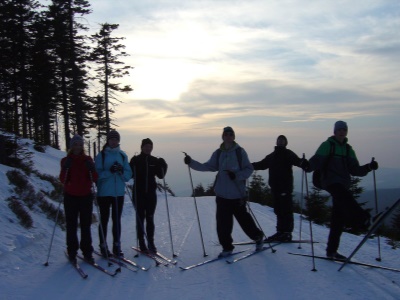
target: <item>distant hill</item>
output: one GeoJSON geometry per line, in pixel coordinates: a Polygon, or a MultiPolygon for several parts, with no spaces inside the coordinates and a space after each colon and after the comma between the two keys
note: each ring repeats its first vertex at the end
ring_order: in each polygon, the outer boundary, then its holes
{"type": "MultiPolygon", "coordinates": [[[[400,189],[400,169],[394,168],[379,168],[376,172],[376,186],[379,192],[381,190],[394,189],[400,189]]],[[[373,190],[374,188],[373,174],[369,173],[366,177],[360,177],[361,179],[360,186],[364,187],[367,190],[373,190]]],[[[302,177],[301,174],[301,170],[297,168],[294,168],[294,188],[296,192],[301,192],[301,181],[302,177]]],[[[307,174],[309,187],[313,186],[312,185],[311,178],[312,173],[307,174]]],[[[400,193],[397,197],[398,198],[400,197],[400,193]]]]}

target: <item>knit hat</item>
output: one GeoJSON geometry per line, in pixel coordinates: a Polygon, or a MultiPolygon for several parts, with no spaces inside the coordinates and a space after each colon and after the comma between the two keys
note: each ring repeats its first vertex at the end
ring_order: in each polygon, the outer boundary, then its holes
{"type": "Polygon", "coordinates": [[[113,130],[111,130],[107,135],[107,141],[113,138],[116,138],[119,142],[120,140],[120,135],[117,131],[113,130]]]}
{"type": "Polygon", "coordinates": [[[283,135],[279,135],[277,138],[277,142],[279,139],[284,139],[286,143],[285,146],[287,146],[288,142],[287,138],[285,138],[287,137],[283,135]]]}
{"type": "Polygon", "coordinates": [[[70,148],[72,148],[72,146],[76,143],[82,143],[83,145],[83,139],[80,135],[76,134],[71,138],[70,143],[70,148]]]}
{"type": "Polygon", "coordinates": [[[147,144],[153,145],[153,143],[150,138],[146,138],[142,140],[141,147],[142,147],[147,144]]]}
{"type": "Polygon", "coordinates": [[[228,126],[226,127],[224,127],[223,130],[222,136],[226,133],[231,132],[229,133],[233,133],[234,138],[235,137],[235,133],[233,129],[231,128],[233,127],[228,126]]]}
{"type": "Polygon", "coordinates": [[[334,126],[334,134],[337,130],[344,129],[348,130],[348,127],[346,122],[342,121],[337,121],[334,126]]]}

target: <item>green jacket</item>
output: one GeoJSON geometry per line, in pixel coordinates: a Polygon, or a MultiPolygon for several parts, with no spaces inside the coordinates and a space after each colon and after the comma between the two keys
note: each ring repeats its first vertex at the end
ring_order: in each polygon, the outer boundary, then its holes
{"type": "Polygon", "coordinates": [[[360,166],[354,150],[349,144],[348,151],[346,145],[348,141],[346,137],[343,144],[336,140],[334,136],[331,136],[324,142],[320,146],[317,150],[314,156],[310,157],[310,168],[306,171],[310,172],[319,169],[323,169],[327,160],[329,157],[331,149],[331,142],[335,144],[334,151],[334,155],[329,160],[326,172],[322,172],[324,175],[322,179],[322,187],[325,188],[330,185],[338,182],[348,188],[350,187],[350,183],[351,176],[366,176],[370,170],[368,165],[360,166]]]}

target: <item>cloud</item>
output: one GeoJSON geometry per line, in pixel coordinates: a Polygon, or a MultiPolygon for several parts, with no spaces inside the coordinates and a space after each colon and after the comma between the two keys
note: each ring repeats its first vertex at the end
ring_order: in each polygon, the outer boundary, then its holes
{"type": "Polygon", "coordinates": [[[363,1],[359,0],[327,1],[290,0],[270,1],[259,0],[179,1],[116,1],[95,0],[92,5],[94,13],[86,18],[94,31],[98,29],[97,23],[104,22],[121,24],[116,35],[125,37],[126,51],[132,55],[125,62],[134,67],[129,78],[123,78],[123,84],[130,84],[135,91],[119,98],[125,102],[117,106],[115,117],[120,128],[140,137],[152,135],[166,140],[166,145],[180,143],[204,153],[205,140],[219,136],[220,128],[229,124],[233,126],[252,143],[258,142],[260,137],[274,140],[278,133],[284,132],[291,137],[291,144],[304,151],[302,143],[307,143],[312,151],[329,134],[335,120],[343,119],[349,122],[365,152],[359,156],[370,159],[372,149],[387,159],[395,156],[392,150],[400,147],[393,137],[394,128],[399,128],[398,114],[400,110],[399,94],[400,90],[400,43],[399,20],[400,1],[363,1]],[[397,144],[383,150],[380,146],[389,140],[397,144]],[[375,143],[369,147],[372,133],[375,143]],[[200,145],[194,142],[201,138],[200,145]]]}

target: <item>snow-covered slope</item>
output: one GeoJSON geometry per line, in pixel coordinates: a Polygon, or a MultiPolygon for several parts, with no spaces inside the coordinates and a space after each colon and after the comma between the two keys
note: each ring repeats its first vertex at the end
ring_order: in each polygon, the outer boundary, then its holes
{"type": "MultiPolygon", "coordinates": [[[[302,244],[302,249],[298,249],[298,244],[278,245],[276,254],[266,251],[230,266],[223,260],[183,272],[178,266],[185,266],[216,256],[219,252],[215,227],[215,205],[213,197],[199,197],[197,201],[204,244],[208,257],[204,258],[193,198],[176,197],[168,196],[173,243],[178,262],[177,266],[163,266],[155,267],[153,261],[143,256],[134,259],[134,251],[129,248],[135,243],[135,215],[129,196],[126,196],[122,222],[122,248],[126,256],[152,268],[148,272],[139,271],[135,273],[124,269],[113,278],[82,262],[81,265],[90,276],[83,280],[67,261],[64,254],[66,234],[57,227],[48,267],[42,265],[46,260],[54,223],[39,212],[32,213],[35,228],[28,230],[22,228],[4,200],[12,194],[5,173],[11,168],[0,165],[0,278],[0,299],[400,299],[400,273],[351,265],[338,272],[339,264],[334,262],[315,260],[317,272],[311,271],[313,267],[311,259],[289,255],[287,252],[311,253],[310,244],[302,244]]],[[[159,193],[156,217],[156,243],[160,251],[171,257],[171,249],[165,195],[159,193]]],[[[46,154],[34,152],[35,168],[46,174],[59,175],[59,160],[66,154],[48,147],[46,154]]],[[[250,204],[253,211],[266,234],[272,234],[275,229],[275,217],[271,208],[250,204]]],[[[368,241],[353,259],[376,264],[375,258],[378,254],[377,238],[368,241]]],[[[399,250],[393,250],[388,245],[381,243],[382,264],[400,269],[399,250]]],[[[315,254],[324,256],[328,229],[321,226],[313,225],[313,238],[320,243],[315,244],[315,254]]],[[[349,254],[362,237],[344,233],[341,244],[341,253],[349,254]]],[[[233,236],[235,241],[249,240],[235,222],[233,236]]],[[[309,222],[302,221],[302,238],[310,239],[309,222]]],[[[98,248],[97,226],[92,225],[93,245],[98,248]]],[[[300,219],[297,214],[294,237],[299,238],[300,219]]],[[[50,186],[36,178],[30,181],[41,188],[50,186]]],[[[107,267],[107,262],[97,257],[100,264],[107,267]]],[[[250,246],[236,246],[240,249],[250,246]]]]}

